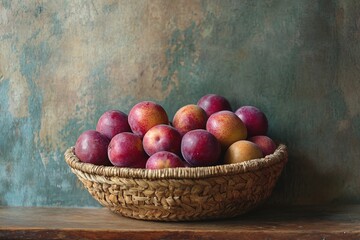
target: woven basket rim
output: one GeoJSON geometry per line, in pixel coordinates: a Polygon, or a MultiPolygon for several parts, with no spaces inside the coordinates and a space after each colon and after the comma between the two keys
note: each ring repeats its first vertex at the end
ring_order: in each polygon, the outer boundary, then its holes
{"type": "Polygon", "coordinates": [[[283,144],[279,144],[274,153],[261,158],[233,164],[227,164],[203,167],[190,167],[172,168],[151,170],[149,169],[132,168],[109,166],[100,166],[89,163],[81,162],[76,156],[74,152],[74,146],[67,149],[64,155],[67,163],[72,169],[80,171],[87,174],[104,176],[105,177],[139,178],[144,179],[184,179],[205,178],[226,175],[230,175],[254,171],[287,161],[287,147],[283,144]]]}

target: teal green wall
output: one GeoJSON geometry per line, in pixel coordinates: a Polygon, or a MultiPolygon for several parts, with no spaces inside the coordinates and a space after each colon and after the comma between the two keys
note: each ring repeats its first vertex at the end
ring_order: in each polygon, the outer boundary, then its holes
{"type": "Polygon", "coordinates": [[[279,141],[286,143],[289,149],[289,162],[271,198],[272,203],[289,204],[360,203],[360,44],[360,2],[356,0],[316,0],[294,1],[278,0],[258,1],[246,0],[222,1],[81,1],[41,1],[1,0],[0,5],[0,71],[3,75],[0,82],[0,205],[21,206],[99,206],[81,185],[70,171],[63,158],[64,151],[75,143],[77,136],[86,129],[95,128],[97,118],[107,109],[117,109],[127,112],[136,103],[142,100],[153,100],[163,105],[171,117],[180,106],[195,102],[205,93],[217,93],[228,97],[234,109],[243,105],[255,105],[267,114],[270,124],[269,135],[279,141]]]}

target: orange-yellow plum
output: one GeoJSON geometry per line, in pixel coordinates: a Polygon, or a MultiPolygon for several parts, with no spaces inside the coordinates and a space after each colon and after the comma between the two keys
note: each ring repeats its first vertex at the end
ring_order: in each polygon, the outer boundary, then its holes
{"type": "Polygon", "coordinates": [[[192,130],[199,129],[205,129],[206,125],[207,117],[206,112],[200,107],[194,104],[189,104],[180,108],[175,114],[172,123],[175,128],[179,131],[182,136],[186,133],[192,130]]]}
{"type": "Polygon", "coordinates": [[[129,113],[128,117],[128,121],[130,126],[133,133],[142,137],[143,137],[148,130],[154,126],[161,124],[169,124],[168,116],[166,112],[162,106],[154,102],[150,101],[143,101],[133,106],[129,113]]]}
{"type": "Polygon", "coordinates": [[[239,163],[242,162],[263,157],[263,154],[260,148],[254,143],[250,141],[246,140],[239,140],[231,145],[227,150],[225,154],[224,161],[225,164],[239,163]]]}
{"type": "Polygon", "coordinates": [[[233,143],[237,141],[246,139],[247,135],[247,130],[240,118],[236,116],[236,114],[230,111],[225,110],[223,111],[217,112],[211,115],[208,120],[206,126],[206,130],[213,134],[221,144],[223,150],[225,150],[233,143]]]}

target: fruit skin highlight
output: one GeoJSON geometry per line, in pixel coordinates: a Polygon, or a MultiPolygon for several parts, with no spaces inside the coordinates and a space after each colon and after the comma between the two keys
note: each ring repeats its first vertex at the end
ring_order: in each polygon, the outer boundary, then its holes
{"type": "Polygon", "coordinates": [[[241,107],[235,111],[235,113],[242,121],[245,125],[247,129],[247,133],[248,137],[250,137],[260,135],[267,135],[268,125],[268,121],[266,116],[262,111],[257,108],[253,106],[243,106],[241,107]]]}
{"type": "Polygon", "coordinates": [[[234,113],[230,111],[225,110],[221,111],[215,113],[210,116],[207,122],[206,126],[206,130],[213,134],[221,144],[223,150],[225,150],[233,143],[237,141],[246,139],[247,135],[247,130],[245,126],[238,116],[234,113]]]}
{"type": "Polygon", "coordinates": [[[110,166],[111,164],[108,158],[107,151],[109,143],[109,139],[104,135],[94,130],[87,130],[80,134],[75,144],[75,154],[79,159],[81,161],[87,163],[91,163],[97,165],[103,165],[110,166]]]}
{"type": "Polygon", "coordinates": [[[162,106],[154,102],[150,101],[143,101],[133,106],[129,113],[128,117],[128,121],[131,129],[133,133],[142,137],[143,137],[148,130],[154,126],[161,124],[169,124],[169,120],[166,112],[162,106]]]}
{"type": "Polygon", "coordinates": [[[201,97],[197,103],[197,105],[204,109],[208,117],[217,112],[225,110],[232,111],[231,105],[230,104],[228,100],[224,97],[220,95],[214,94],[207,94],[202,97],[201,97]]]}
{"type": "Polygon", "coordinates": [[[212,134],[205,130],[201,129],[197,129],[188,132],[183,136],[181,145],[181,149],[182,155],[187,162],[188,162],[190,166],[206,166],[215,165],[219,160],[221,152],[221,146],[217,139],[212,134]]]}
{"type": "Polygon", "coordinates": [[[247,140],[241,140],[232,144],[227,150],[225,154],[224,161],[225,164],[229,164],[238,163],[254,159],[261,158],[263,157],[263,154],[260,148],[254,143],[247,140]]]}

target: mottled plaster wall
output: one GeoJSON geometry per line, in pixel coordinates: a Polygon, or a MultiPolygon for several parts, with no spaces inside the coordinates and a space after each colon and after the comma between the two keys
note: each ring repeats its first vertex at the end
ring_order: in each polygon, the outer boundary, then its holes
{"type": "Polygon", "coordinates": [[[41,1],[1,0],[0,5],[0,71],[3,75],[0,82],[0,205],[25,206],[99,206],[75,179],[63,159],[63,152],[75,142],[78,135],[85,129],[94,128],[97,118],[106,110],[115,108],[126,112],[140,100],[153,100],[163,105],[171,117],[182,104],[195,103],[205,93],[217,93],[228,97],[234,108],[247,104],[258,106],[269,116],[271,137],[288,144],[290,154],[289,162],[271,199],[272,203],[289,204],[304,204],[332,202],[360,202],[360,64],[360,2],[355,0],[318,0],[294,1],[278,0],[256,1],[159,1],[105,1],[41,1]]]}

